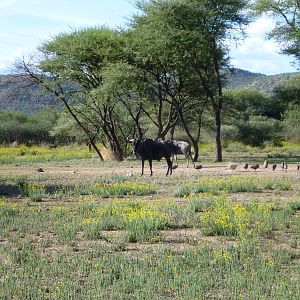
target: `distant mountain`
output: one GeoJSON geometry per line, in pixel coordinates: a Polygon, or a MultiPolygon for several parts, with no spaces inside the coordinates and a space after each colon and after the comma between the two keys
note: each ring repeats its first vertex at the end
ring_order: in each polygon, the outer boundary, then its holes
{"type": "MultiPolygon", "coordinates": [[[[43,92],[41,88],[31,85],[30,81],[27,76],[22,76],[0,75],[0,109],[4,110],[19,111],[29,114],[35,113],[43,110],[47,107],[51,107],[58,108],[59,106],[54,97],[43,92]]],[[[286,73],[274,75],[270,75],[270,76],[258,73],[254,73],[240,69],[234,69],[228,73],[227,80],[227,84],[226,88],[234,89],[239,88],[252,88],[262,92],[271,93],[275,87],[286,81],[297,73],[286,73]]]]}
{"type": "Polygon", "coordinates": [[[297,73],[284,73],[273,75],[266,75],[259,73],[254,73],[240,69],[233,69],[227,77],[227,84],[226,88],[232,89],[243,88],[251,88],[262,92],[269,93],[273,92],[274,88],[282,84],[287,81],[297,73]]]}
{"type": "Polygon", "coordinates": [[[32,85],[28,77],[23,76],[0,75],[0,109],[5,110],[17,111],[24,112],[30,114],[42,111],[47,107],[58,107],[56,100],[48,94],[45,94],[42,89],[35,85],[32,85]]]}

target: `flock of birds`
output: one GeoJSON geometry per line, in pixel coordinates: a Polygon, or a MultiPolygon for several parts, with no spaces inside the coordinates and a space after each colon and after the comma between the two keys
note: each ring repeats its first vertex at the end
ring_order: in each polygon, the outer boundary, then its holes
{"type": "MultiPolygon", "coordinates": [[[[249,165],[248,163],[245,163],[243,166],[244,169],[247,170],[250,168],[256,171],[256,170],[260,168],[260,165],[258,164],[249,165]]],[[[283,171],[287,171],[288,167],[288,165],[286,162],[282,162],[280,165],[281,170],[283,171]]],[[[238,164],[230,164],[227,169],[234,170],[238,167],[238,164]]],[[[263,166],[263,168],[268,169],[270,164],[269,163],[267,160],[265,160],[263,166]]],[[[275,163],[270,165],[273,172],[274,171],[277,169],[277,164],[275,163]]],[[[300,168],[300,164],[297,164],[297,169],[299,172],[300,168]]]]}

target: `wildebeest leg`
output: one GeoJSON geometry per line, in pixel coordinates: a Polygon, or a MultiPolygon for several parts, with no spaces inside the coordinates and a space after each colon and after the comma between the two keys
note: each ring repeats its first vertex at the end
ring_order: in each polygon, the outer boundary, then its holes
{"type": "Polygon", "coordinates": [[[189,157],[190,159],[189,155],[185,155],[185,156],[187,160],[187,168],[189,168],[189,157]]]}
{"type": "Polygon", "coordinates": [[[144,173],[144,160],[142,158],[142,170],[141,177],[144,173]]]}
{"type": "Polygon", "coordinates": [[[193,165],[195,169],[195,164],[193,160],[193,158],[191,154],[191,152],[190,152],[186,155],[187,161],[188,159],[188,163],[187,167],[189,167],[189,160],[192,160],[190,161],[194,164],[193,165]]]}
{"type": "Polygon", "coordinates": [[[150,158],[149,160],[150,174],[151,177],[153,173],[152,170],[152,161],[150,158]]]}
{"type": "Polygon", "coordinates": [[[172,162],[170,158],[168,157],[166,157],[167,162],[168,166],[168,170],[167,171],[166,176],[168,176],[170,170],[170,176],[172,173],[172,162]]]}

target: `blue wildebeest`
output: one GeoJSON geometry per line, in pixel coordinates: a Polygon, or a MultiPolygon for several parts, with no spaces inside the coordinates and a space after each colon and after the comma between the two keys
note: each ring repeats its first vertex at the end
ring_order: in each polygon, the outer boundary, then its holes
{"type": "Polygon", "coordinates": [[[166,175],[172,174],[172,163],[171,159],[172,151],[170,146],[162,143],[151,140],[152,139],[139,140],[131,139],[133,140],[128,140],[133,143],[134,147],[134,152],[137,157],[142,160],[142,171],[141,175],[145,174],[144,173],[144,164],[145,160],[149,160],[150,174],[151,177],[153,173],[152,168],[152,160],[156,160],[160,162],[161,158],[165,158],[167,162],[168,168],[166,175]]]}
{"type": "Polygon", "coordinates": [[[171,147],[172,155],[172,159],[175,155],[175,159],[177,166],[178,164],[177,159],[177,155],[179,154],[183,154],[187,160],[187,167],[189,167],[189,162],[190,158],[195,168],[195,164],[193,160],[191,152],[191,148],[190,144],[184,141],[172,140],[173,139],[167,140],[159,139],[158,141],[166,145],[168,145],[171,147]]]}

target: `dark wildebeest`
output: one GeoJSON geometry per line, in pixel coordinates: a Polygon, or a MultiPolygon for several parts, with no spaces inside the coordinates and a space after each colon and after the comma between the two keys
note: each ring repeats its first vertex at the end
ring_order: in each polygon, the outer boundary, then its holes
{"type": "Polygon", "coordinates": [[[175,159],[177,166],[178,164],[177,159],[177,155],[179,154],[183,154],[187,160],[187,167],[189,167],[189,162],[190,158],[195,168],[195,164],[192,157],[191,152],[191,148],[190,144],[184,141],[172,140],[167,140],[159,139],[158,141],[166,145],[168,145],[171,147],[172,153],[172,159],[175,155],[175,159]]]}
{"type": "Polygon", "coordinates": [[[144,164],[145,160],[149,161],[150,172],[150,176],[152,176],[153,172],[152,171],[152,160],[156,160],[160,161],[160,159],[164,157],[166,160],[168,165],[168,169],[166,175],[172,174],[172,163],[171,158],[172,152],[170,146],[154,141],[150,139],[147,139],[142,141],[140,140],[130,140],[130,142],[132,142],[134,146],[134,152],[137,157],[142,160],[142,171],[141,175],[145,174],[144,173],[144,164]]]}

